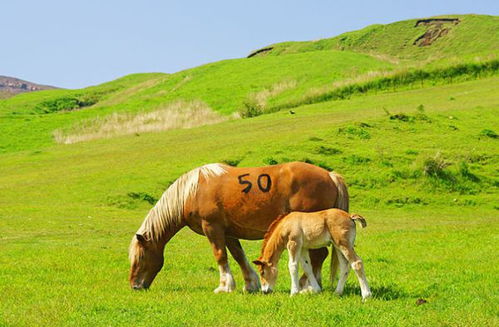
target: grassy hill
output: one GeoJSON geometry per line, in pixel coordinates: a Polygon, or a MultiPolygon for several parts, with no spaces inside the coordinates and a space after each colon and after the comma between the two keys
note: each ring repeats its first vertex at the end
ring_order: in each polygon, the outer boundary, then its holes
{"type": "Polygon", "coordinates": [[[348,32],[335,37],[313,41],[277,43],[263,48],[268,50],[259,52],[256,56],[279,55],[328,50],[344,50],[371,54],[397,62],[418,62],[422,60],[426,63],[437,60],[470,56],[480,54],[488,55],[499,51],[498,41],[499,37],[499,17],[483,15],[447,15],[427,18],[406,20],[385,25],[376,24],[357,31],[348,32]]]}
{"type": "MultiPolygon", "coordinates": [[[[271,326],[294,325],[299,326],[322,325],[356,326],[377,325],[456,325],[477,326],[498,325],[496,279],[499,261],[494,255],[498,228],[499,163],[498,139],[499,79],[494,68],[482,74],[469,73],[442,78],[423,74],[423,82],[384,85],[380,78],[396,79],[397,74],[417,72],[405,65],[348,49],[310,51],[223,61],[172,74],[137,74],[81,90],[57,90],[21,95],[0,102],[0,237],[0,326],[192,325],[197,326],[246,326],[260,320],[271,326]],[[362,305],[355,277],[351,273],[344,298],[334,297],[329,280],[320,295],[289,298],[289,279],[285,255],[281,261],[277,290],[273,295],[213,294],[219,275],[207,240],[185,229],[166,246],[165,265],[149,292],[132,292],[127,282],[127,250],[131,238],[155,200],[180,174],[208,162],[224,162],[242,167],[273,164],[297,160],[306,161],[343,174],[349,186],[352,210],[367,217],[369,227],[358,231],[356,250],[363,258],[375,298],[362,305]],[[161,110],[186,110],[198,100],[220,115],[229,118],[238,107],[261,105],[270,109],[280,105],[294,103],[292,110],[281,110],[249,119],[230,119],[208,126],[124,135],[71,144],[56,144],[51,133],[61,128],[73,133],[80,123],[127,112],[131,115],[161,110]],[[373,81],[383,86],[339,97],[326,97],[343,87],[356,88],[373,81]],[[303,94],[323,96],[313,103],[299,102],[303,94]],[[415,303],[420,297],[428,302],[420,306],[415,303]]],[[[249,259],[256,259],[261,242],[243,241],[249,259]]],[[[425,73],[454,66],[456,62],[421,67],[425,73]]],[[[243,282],[234,260],[230,260],[239,290],[243,282]]]]}
{"type": "MultiPolygon", "coordinates": [[[[391,75],[411,73],[417,66],[418,71],[412,75],[423,76],[420,72],[442,69],[444,78],[426,78],[428,83],[447,83],[478,76],[465,72],[459,76],[461,66],[495,62],[492,71],[488,70],[485,74],[495,74],[497,70],[497,52],[499,21],[497,17],[489,16],[466,15],[453,17],[459,19],[459,23],[445,23],[443,28],[449,28],[449,32],[430,45],[422,47],[412,45],[411,40],[433,26],[415,26],[418,20],[411,20],[385,25],[377,25],[329,39],[307,42],[277,44],[272,51],[250,58],[220,61],[172,74],[135,74],[108,83],[79,90],[54,90],[20,95],[10,99],[0,101],[0,153],[54,145],[54,130],[64,134],[84,133],[79,126],[93,124],[95,120],[104,120],[117,113],[130,114],[167,110],[172,105],[180,111],[191,108],[193,103],[202,103],[206,110],[211,110],[227,119],[235,113],[249,114],[267,112],[313,102],[339,85],[347,85],[378,80],[391,75]],[[393,60],[394,54],[399,54],[403,60],[393,60]],[[438,57],[438,63],[430,61],[438,57]]],[[[403,85],[382,84],[375,92],[418,87],[424,82],[417,80],[403,85]]]]}

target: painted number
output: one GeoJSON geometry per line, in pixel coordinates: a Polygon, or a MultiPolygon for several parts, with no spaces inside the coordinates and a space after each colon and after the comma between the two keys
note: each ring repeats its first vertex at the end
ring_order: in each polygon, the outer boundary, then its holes
{"type": "MultiPolygon", "coordinates": [[[[270,176],[267,174],[262,174],[258,176],[257,181],[258,188],[263,192],[268,192],[271,188],[272,182],[270,176]]],[[[242,192],[247,193],[251,190],[253,184],[249,181],[242,178],[249,176],[249,174],[244,174],[239,176],[238,175],[238,179],[240,184],[245,186],[242,190],[242,192]]]]}
{"type": "Polygon", "coordinates": [[[259,189],[263,192],[267,192],[270,190],[271,186],[271,179],[269,175],[267,174],[262,174],[258,176],[257,182],[259,189]],[[263,187],[262,182],[262,180],[265,180],[265,187],[263,187]]]}
{"type": "Polygon", "coordinates": [[[243,177],[249,176],[249,174],[245,174],[238,176],[239,183],[242,185],[246,185],[246,186],[242,191],[242,192],[247,193],[249,192],[252,186],[252,183],[248,181],[244,180],[243,181],[243,177]]]}

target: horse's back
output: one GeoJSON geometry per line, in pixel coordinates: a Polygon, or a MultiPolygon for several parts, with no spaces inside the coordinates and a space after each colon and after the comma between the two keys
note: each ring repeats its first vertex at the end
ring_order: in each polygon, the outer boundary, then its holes
{"type": "Polygon", "coordinates": [[[201,178],[197,193],[189,208],[191,218],[187,217],[193,225],[196,219],[202,219],[216,223],[223,223],[227,229],[228,233],[235,237],[250,239],[258,239],[262,238],[269,225],[278,215],[293,211],[317,211],[333,207],[336,201],[337,189],[327,170],[310,164],[298,162],[269,166],[244,168],[225,166],[225,174],[201,178]]]}

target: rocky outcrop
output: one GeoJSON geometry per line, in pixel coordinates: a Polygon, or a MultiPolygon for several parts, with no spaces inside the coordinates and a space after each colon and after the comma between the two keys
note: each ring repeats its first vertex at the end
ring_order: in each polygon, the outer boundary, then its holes
{"type": "Polygon", "coordinates": [[[20,93],[38,91],[42,90],[55,89],[56,87],[38,84],[11,77],[4,76],[0,76],[0,97],[6,97],[15,95],[20,93]]]}

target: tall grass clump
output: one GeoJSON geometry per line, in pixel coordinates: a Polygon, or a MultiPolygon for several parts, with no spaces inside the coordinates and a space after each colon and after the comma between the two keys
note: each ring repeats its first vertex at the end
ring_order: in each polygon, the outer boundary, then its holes
{"type": "Polygon", "coordinates": [[[59,129],[53,132],[53,137],[57,143],[69,144],[96,139],[107,138],[122,135],[135,134],[140,135],[140,133],[161,131],[170,129],[189,128],[217,123],[226,120],[227,117],[222,116],[212,110],[204,103],[200,101],[193,101],[189,102],[181,101],[177,101],[158,110],[150,112],[145,112],[134,114],[122,114],[114,113],[105,117],[86,120],[70,128],[69,130],[59,129]]]}
{"type": "Polygon", "coordinates": [[[431,85],[439,83],[452,83],[456,81],[470,80],[493,75],[499,71],[499,59],[495,59],[483,62],[474,62],[466,63],[440,68],[429,70],[420,69],[389,72],[371,72],[364,76],[350,81],[349,83],[344,82],[320,89],[313,89],[301,99],[276,106],[269,111],[274,111],[327,101],[348,99],[351,95],[362,94],[372,91],[396,90],[397,88],[409,86],[418,86],[422,87],[426,84],[431,83],[431,85]]]}
{"type": "Polygon", "coordinates": [[[243,118],[249,118],[254,117],[270,112],[270,110],[267,105],[269,100],[285,91],[296,87],[297,83],[295,80],[289,80],[285,81],[282,81],[260,91],[255,93],[251,93],[243,103],[243,107],[239,111],[239,115],[243,118]]]}

